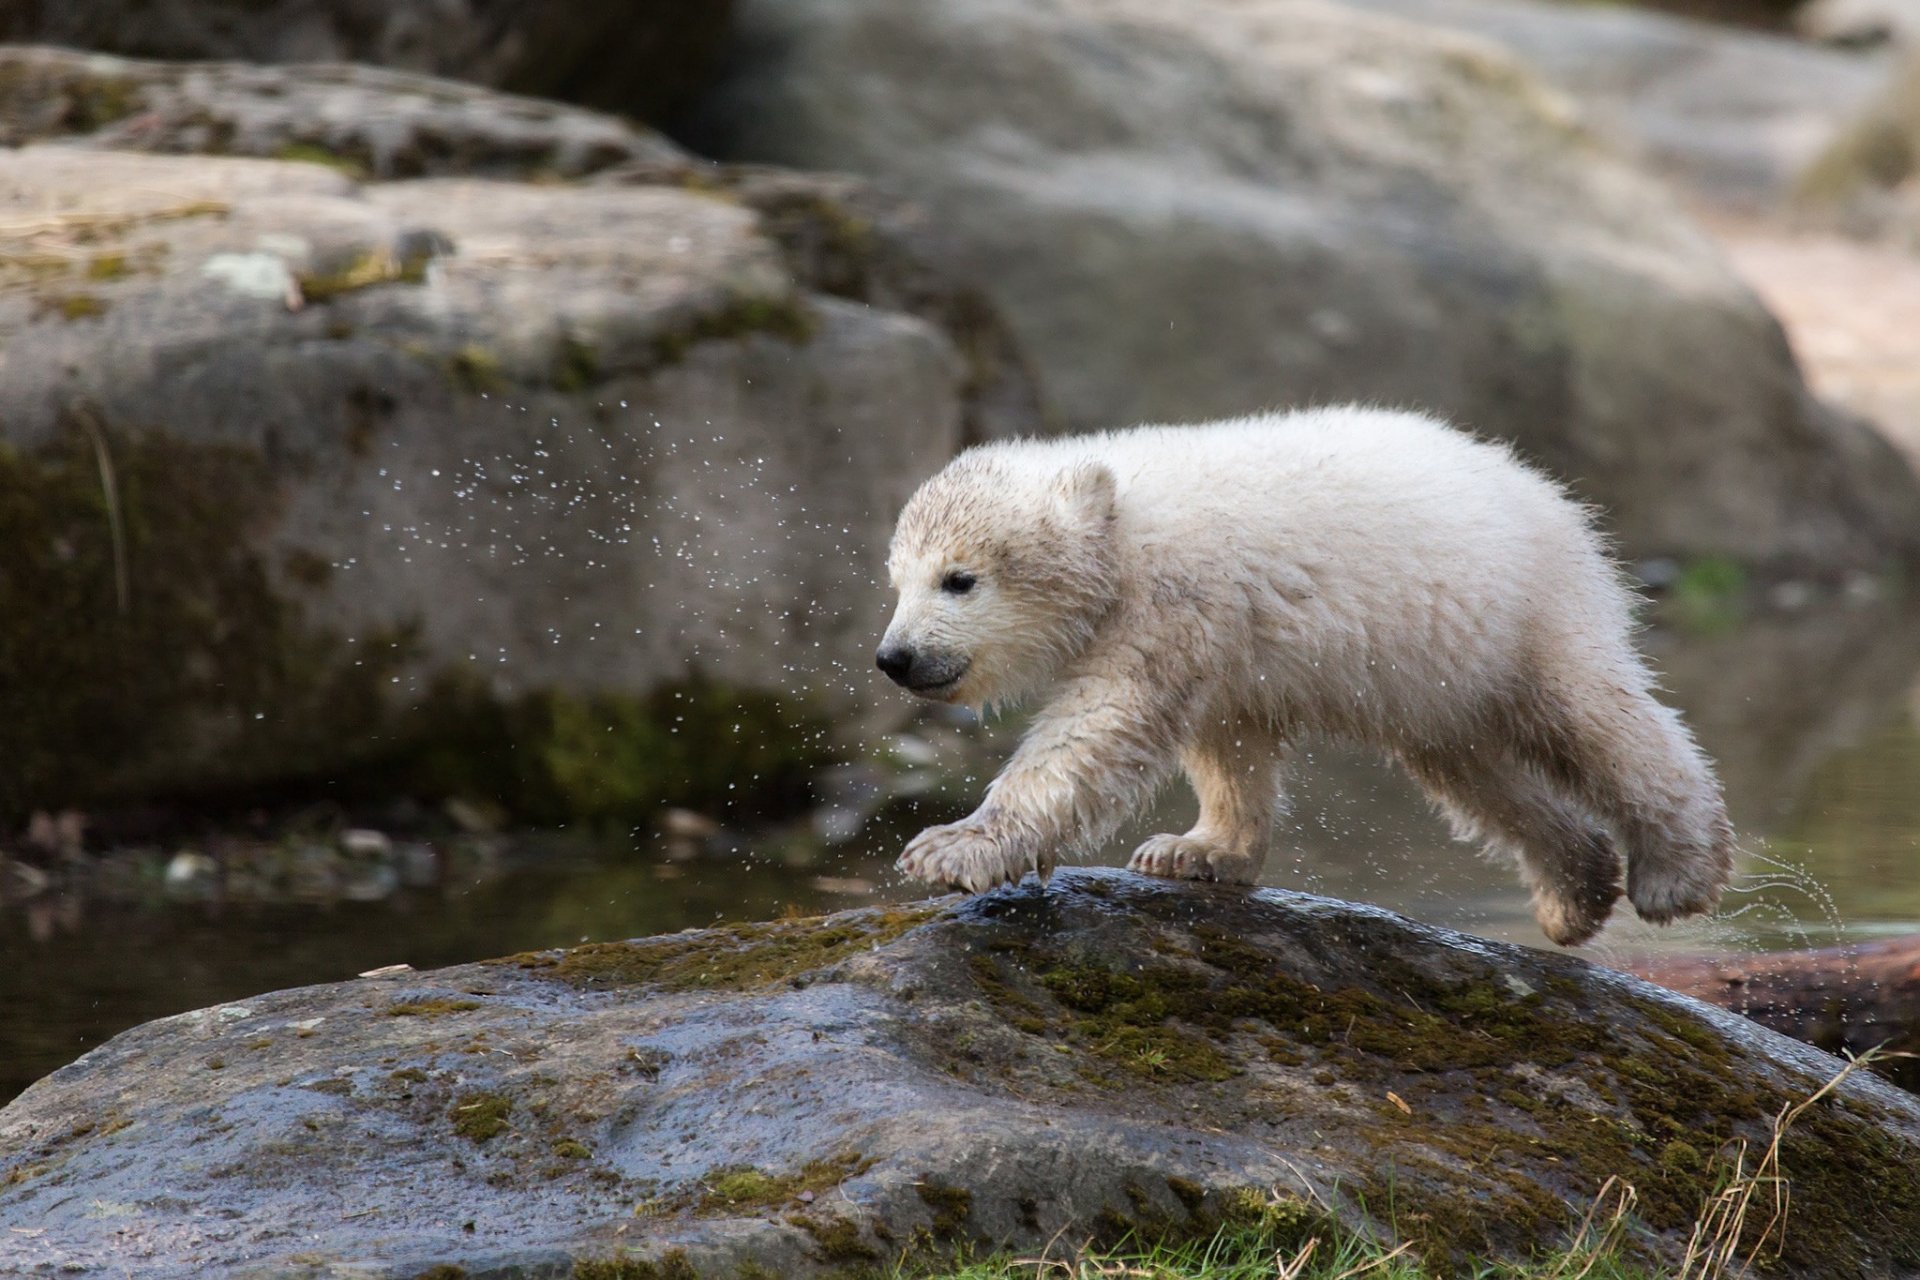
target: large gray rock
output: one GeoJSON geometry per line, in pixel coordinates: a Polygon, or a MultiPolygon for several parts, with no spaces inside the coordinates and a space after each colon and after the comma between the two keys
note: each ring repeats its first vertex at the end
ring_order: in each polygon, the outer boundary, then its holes
{"type": "MultiPolygon", "coordinates": [[[[1034,1248],[1056,1238],[1199,1233],[1248,1210],[1296,1224],[1321,1205],[1436,1256],[1524,1256],[1570,1231],[1603,1181],[1615,1175],[1637,1187],[1642,1246],[1670,1264],[1744,1143],[1750,1172],[1776,1115],[1838,1074],[1840,1062],[1727,1014],[1577,961],[1418,926],[1386,913],[1298,895],[1151,882],[1125,873],[1068,871],[1043,892],[1031,885],[975,899],[695,932],[278,993],[136,1027],[39,1083],[0,1113],[0,1219],[13,1267],[29,1275],[130,1267],[146,1277],[303,1274],[549,1276],[622,1257],[631,1276],[808,1275],[968,1245],[1034,1248]]],[[[1791,1196],[1780,1267],[1798,1277],[1906,1276],[1920,1266],[1920,1103],[1861,1072],[1794,1118],[1779,1148],[1791,1196]]]]}
{"type": "Polygon", "coordinates": [[[14,0],[0,7],[0,40],[54,44],[148,58],[269,63],[368,62],[470,81],[514,92],[556,98],[654,119],[703,85],[727,38],[731,0],[602,0],[585,6],[565,0],[14,0]]]}
{"type": "Polygon", "coordinates": [[[1776,323],[1662,191],[1589,134],[1560,99],[1488,45],[1309,0],[1168,6],[1125,0],[755,0],[742,6],[735,71],[705,106],[695,139],[723,156],[880,175],[935,206],[953,234],[952,266],[999,301],[1066,426],[1081,428],[1242,412],[1268,405],[1353,398],[1424,405],[1518,443],[1602,505],[1630,553],[1720,554],[1763,564],[1868,565],[1920,550],[1920,487],[1902,461],[1860,424],[1836,419],[1811,402],[1776,323]]]}
{"type": "MultiPolygon", "coordinates": [[[[24,710],[0,725],[0,812],[379,769],[427,737],[493,753],[466,785],[508,793],[533,765],[549,819],[594,809],[640,817],[695,768],[708,769],[720,804],[734,773],[768,779],[819,749],[818,713],[858,705],[874,616],[870,580],[899,502],[964,441],[1032,426],[1032,389],[989,308],[916,257],[917,215],[850,182],[707,167],[620,123],[407,77],[301,69],[280,76],[292,104],[323,105],[336,90],[383,108],[299,143],[367,143],[363,167],[446,174],[550,171],[557,154],[598,175],[594,186],[453,177],[365,183],[336,163],[130,154],[98,145],[128,118],[16,128],[71,138],[0,157],[0,492],[11,573],[0,583],[0,674],[24,710]],[[435,134],[455,116],[468,142],[452,149],[398,145],[435,134]],[[768,691],[778,704],[746,718],[728,689],[768,691]],[[722,769],[695,724],[726,736],[738,758],[722,769]],[[548,694],[528,725],[498,712],[548,694]],[[695,685],[696,706],[654,691],[695,685]]],[[[157,138],[196,101],[227,112],[226,145],[276,155],[297,118],[247,69],[115,65],[30,51],[10,63],[38,75],[110,76],[153,107],[157,138]]]]}

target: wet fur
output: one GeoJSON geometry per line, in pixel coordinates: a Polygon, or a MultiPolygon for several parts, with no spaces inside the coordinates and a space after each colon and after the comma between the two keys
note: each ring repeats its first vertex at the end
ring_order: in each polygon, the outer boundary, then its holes
{"type": "Polygon", "coordinates": [[[1050,869],[1065,846],[1098,846],[1178,768],[1201,799],[1195,828],[1146,840],[1130,865],[1154,875],[1245,882],[1256,878],[1275,827],[1288,746],[1313,731],[1370,745],[1400,762],[1446,814],[1459,836],[1515,858],[1547,936],[1574,945],[1600,930],[1622,888],[1642,917],[1661,922],[1712,909],[1732,870],[1733,839],[1713,772],[1677,715],[1653,697],[1654,679],[1633,646],[1632,597],[1583,507],[1508,451],[1418,414],[1343,408],[979,447],[924,484],[900,515],[888,563],[900,601],[886,641],[968,662],[946,701],[1001,704],[1046,692],[1048,702],[974,815],[916,836],[900,860],[909,875],[974,891],[1050,869]],[[955,568],[977,575],[978,587],[961,597],[939,587],[955,568]]]}

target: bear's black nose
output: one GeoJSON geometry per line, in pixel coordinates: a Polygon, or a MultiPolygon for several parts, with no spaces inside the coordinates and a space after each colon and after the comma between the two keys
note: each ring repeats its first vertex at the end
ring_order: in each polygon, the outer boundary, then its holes
{"type": "Polygon", "coordinates": [[[906,685],[913,664],[914,656],[912,651],[901,647],[892,646],[880,648],[876,656],[877,667],[897,684],[906,685]]]}

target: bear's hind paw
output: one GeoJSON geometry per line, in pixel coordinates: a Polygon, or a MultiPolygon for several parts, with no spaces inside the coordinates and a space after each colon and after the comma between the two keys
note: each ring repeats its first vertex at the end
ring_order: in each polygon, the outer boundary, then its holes
{"type": "Polygon", "coordinates": [[[1257,869],[1251,858],[1199,837],[1161,834],[1149,838],[1138,847],[1129,861],[1128,868],[1135,872],[1167,878],[1240,883],[1252,883],[1257,869]]]}

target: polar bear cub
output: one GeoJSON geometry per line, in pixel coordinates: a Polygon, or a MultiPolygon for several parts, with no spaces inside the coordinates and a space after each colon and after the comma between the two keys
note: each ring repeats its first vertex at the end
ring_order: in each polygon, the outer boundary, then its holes
{"type": "Polygon", "coordinates": [[[1098,846],[1178,768],[1201,802],[1196,826],[1142,843],[1129,866],[1155,876],[1251,883],[1260,869],[1281,805],[1281,771],[1291,745],[1314,732],[1367,744],[1401,763],[1448,816],[1458,836],[1515,856],[1546,936],[1570,946],[1598,932],[1620,894],[1623,849],[1627,895],[1641,917],[1660,922],[1712,909],[1732,870],[1733,838],[1713,771],[1675,712],[1653,698],[1654,679],[1633,646],[1632,596],[1583,508],[1509,451],[1414,413],[1346,407],[974,447],[915,492],[898,520],[887,566],[899,602],[876,658],[888,677],[921,697],[966,704],[1006,704],[1047,691],[1047,703],[973,815],[914,837],[898,863],[911,876],[976,892],[1052,868],[1062,848],[1098,846]]]}

